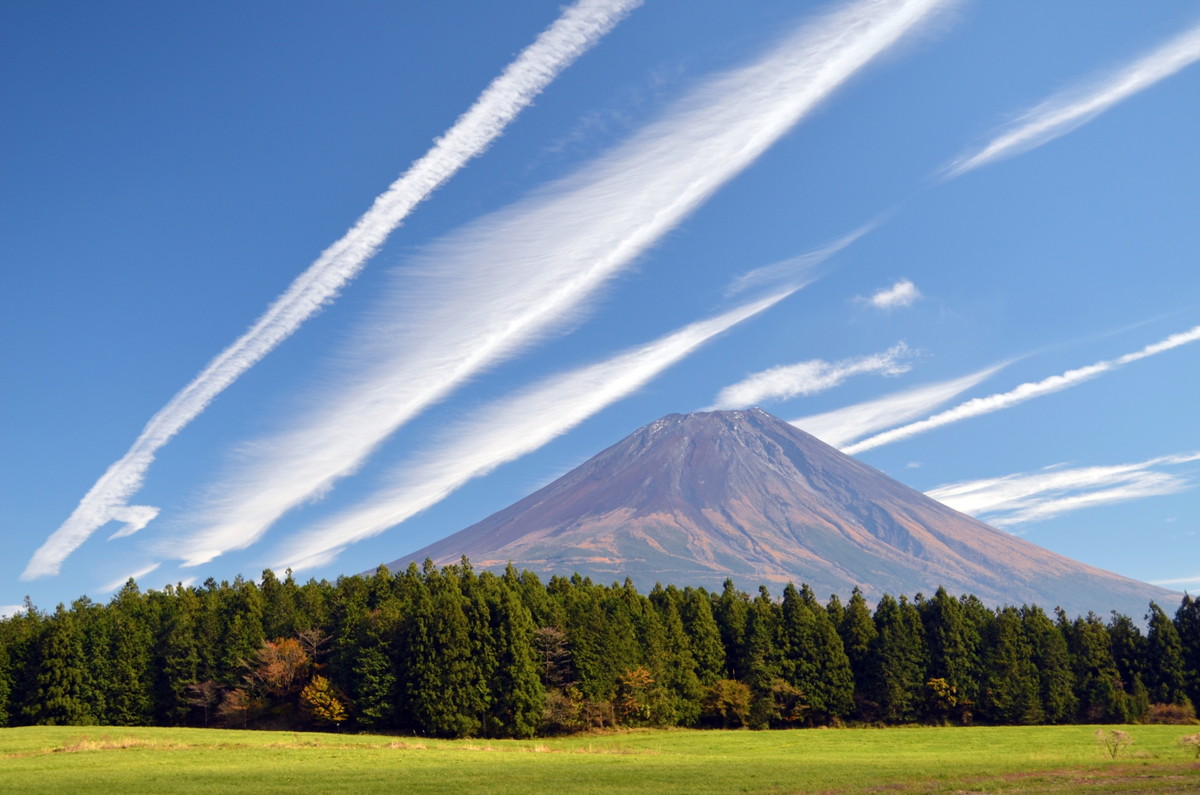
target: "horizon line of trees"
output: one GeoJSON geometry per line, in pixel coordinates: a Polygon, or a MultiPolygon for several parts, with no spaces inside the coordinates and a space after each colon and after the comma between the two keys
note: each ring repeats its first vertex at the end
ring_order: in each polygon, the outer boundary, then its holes
{"type": "Polygon", "coordinates": [[[619,725],[771,728],[824,725],[939,723],[1031,724],[1193,722],[1200,693],[1200,600],[1186,595],[1173,618],[1151,601],[1144,631],[1126,614],[1071,616],[1031,605],[990,608],[973,595],[882,596],[872,610],[857,587],[844,604],[836,594],[822,605],[808,586],[788,585],[777,600],[763,586],[753,597],[727,582],[720,592],[670,585],[642,594],[629,581],[604,587],[578,575],[541,581],[532,571],[476,572],[465,557],[457,566],[418,568],[300,584],[266,570],[259,584],[241,579],[141,592],[132,578],[105,606],[83,597],[48,614],[28,608],[0,622],[0,726],[44,724],[332,728],[456,737],[523,737],[619,725]]]}

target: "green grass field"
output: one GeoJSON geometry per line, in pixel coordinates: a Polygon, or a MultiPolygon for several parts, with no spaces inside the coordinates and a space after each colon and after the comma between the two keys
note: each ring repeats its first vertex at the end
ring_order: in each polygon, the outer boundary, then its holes
{"type": "Polygon", "coordinates": [[[399,792],[584,793],[615,792],[693,793],[1049,791],[1200,792],[1200,762],[1177,741],[1198,727],[1162,726],[1123,727],[1135,740],[1114,761],[1094,739],[1095,727],[904,728],[772,731],[632,731],[529,741],[446,741],[378,736],[190,729],[43,727],[0,729],[0,792],[399,792]]]}

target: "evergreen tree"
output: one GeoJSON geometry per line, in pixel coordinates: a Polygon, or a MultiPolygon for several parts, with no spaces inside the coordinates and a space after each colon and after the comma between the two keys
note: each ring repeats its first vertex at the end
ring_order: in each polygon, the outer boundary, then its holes
{"type": "Polygon", "coordinates": [[[263,624],[264,605],[261,592],[253,582],[248,582],[237,576],[231,586],[222,585],[220,592],[220,612],[219,619],[221,642],[219,664],[222,676],[226,684],[233,685],[243,667],[250,661],[266,639],[263,624]]]}
{"type": "Polygon", "coordinates": [[[496,664],[489,683],[490,699],[486,723],[487,734],[494,736],[532,737],[539,728],[545,706],[545,691],[541,683],[533,646],[534,625],[531,613],[507,581],[490,586],[490,609],[496,664]]]}
{"type": "Polygon", "coordinates": [[[677,605],[682,603],[684,597],[676,591],[667,597],[661,610],[664,635],[664,648],[661,663],[658,667],[659,681],[663,683],[670,701],[669,710],[673,723],[685,726],[695,725],[700,718],[702,687],[692,649],[692,640],[686,631],[677,605]]]}
{"type": "Polygon", "coordinates": [[[580,691],[589,700],[598,704],[609,703],[615,698],[618,680],[622,673],[640,665],[641,659],[632,622],[619,601],[610,597],[603,588],[577,581],[571,584],[566,595],[566,632],[572,661],[580,691]]]}
{"type": "Polygon", "coordinates": [[[111,615],[101,606],[85,596],[72,603],[70,610],[82,636],[85,659],[84,672],[84,689],[88,710],[96,723],[109,723],[107,698],[112,688],[113,669],[116,665],[111,646],[114,634],[111,615]]]}
{"type": "Polygon", "coordinates": [[[840,628],[845,614],[845,609],[836,593],[830,595],[825,607],[827,614],[835,628],[840,628]]]}
{"type": "Polygon", "coordinates": [[[1057,622],[1066,637],[1075,675],[1076,695],[1079,705],[1078,719],[1088,723],[1127,723],[1131,720],[1129,697],[1122,687],[1120,676],[1111,652],[1111,642],[1107,629],[1101,620],[1091,612],[1070,622],[1060,609],[1057,622]]]}
{"type": "Polygon", "coordinates": [[[1181,642],[1181,651],[1185,673],[1187,678],[1188,695],[1193,704],[1200,704],[1200,600],[1186,593],[1175,615],[1174,623],[1181,642]]]}
{"type": "Polygon", "coordinates": [[[841,639],[827,613],[811,596],[811,592],[806,586],[799,592],[790,583],[785,589],[782,604],[782,636],[780,646],[784,656],[782,667],[784,679],[804,694],[810,723],[824,724],[849,714],[853,707],[853,676],[841,639]]]}
{"type": "Polygon", "coordinates": [[[0,728],[16,725],[21,721],[21,706],[20,699],[27,674],[28,658],[40,621],[36,612],[28,608],[11,617],[0,619],[0,728]]]}
{"type": "Polygon", "coordinates": [[[689,587],[684,589],[680,609],[680,616],[691,645],[692,654],[696,667],[696,674],[703,686],[709,686],[726,675],[725,648],[721,638],[721,632],[713,615],[711,598],[703,589],[689,587]]]}
{"type": "Polygon", "coordinates": [[[783,681],[782,660],[776,643],[781,623],[781,611],[771,598],[765,587],[760,586],[759,594],[748,605],[743,647],[744,655],[738,669],[745,671],[744,680],[751,690],[752,697],[749,724],[750,728],[766,728],[779,719],[794,719],[796,715],[781,715],[776,694],[778,689],[775,683],[783,681]]]}
{"type": "Polygon", "coordinates": [[[1187,676],[1181,639],[1175,625],[1160,607],[1152,600],[1146,618],[1148,626],[1146,641],[1146,671],[1144,677],[1151,701],[1155,703],[1181,705],[1190,704],[1187,692],[1187,676]]]}
{"type": "Polygon", "coordinates": [[[1139,677],[1145,682],[1147,655],[1146,640],[1140,629],[1129,616],[1113,611],[1107,627],[1111,653],[1118,672],[1119,679],[1124,689],[1130,689],[1134,680],[1139,677]]]}
{"type": "Polygon", "coordinates": [[[855,693],[859,700],[866,699],[871,691],[870,677],[871,673],[871,651],[875,643],[878,632],[870,610],[860,589],[856,586],[853,590],[838,627],[838,632],[842,640],[844,650],[849,660],[855,683],[855,693]]]}
{"type": "Polygon", "coordinates": [[[899,602],[886,593],[881,599],[874,615],[876,634],[868,654],[867,663],[868,698],[876,707],[879,718],[890,723],[907,723],[917,720],[921,713],[921,697],[924,689],[926,668],[923,629],[916,608],[902,596],[899,602]]]}
{"type": "Polygon", "coordinates": [[[84,635],[75,610],[67,610],[61,603],[48,622],[38,657],[35,697],[26,704],[27,716],[31,722],[40,725],[92,725],[98,721],[93,708],[95,701],[88,670],[89,660],[85,651],[84,635]]]}
{"type": "Polygon", "coordinates": [[[983,659],[984,672],[980,706],[985,717],[992,722],[1007,724],[1032,724],[1041,722],[1043,717],[1039,691],[1040,685],[1038,672],[1033,661],[1033,649],[1026,637],[1020,612],[1009,605],[998,612],[985,637],[983,659]]]}
{"type": "Polygon", "coordinates": [[[191,687],[197,683],[209,679],[201,671],[201,648],[198,628],[200,609],[200,597],[190,587],[176,591],[176,598],[172,601],[159,651],[161,664],[166,683],[165,691],[159,695],[165,703],[158,704],[158,712],[172,725],[186,723],[193,709],[191,687]]]}
{"type": "Polygon", "coordinates": [[[492,694],[489,686],[498,671],[498,645],[495,637],[488,591],[488,583],[494,581],[494,574],[484,573],[485,581],[475,574],[468,559],[464,554],[458,564],[442,570],[455,576],[462,599],[461,603],[467,622],[471,665],[478,680],[477,704],[480,710],[474,717],[480,726],[480,732],[484,734],[497,730],[488,725],[492,694]]]}
{"type": "Polygon", "coordinates": [[[105,723],[117,726],[142,726],[151,724],[154,712],[151,672],[151,645],[153,641],[152,626],[139,590],[134,580],[130,579],[115,596],[106,610],[110,634],[104,652],[110,660],[107,679],[103,684],[103,699],[106,709],[103,719],[105,723]]]}
{"type": "Polygon", "coordinates": [[[398,599],[383,604],[371,612],[357,616],[355,643],[345,639],[341,648],[343,669],[348,664],[350,668],[348,680],[357,723],[368,729],[383,730],[397,728],[398,678],[394,661],[396,639],[403,630],[402,606],[398,599]]]}
{"type": "Polygon", "coordinates": [[[1066,640],[1060,630],[1041,608],[1034,606],[1025,608],[1022,613],[1025,634],[1032,648],[1031,661],[1039,677],[1039,692],[1044,722],[1054,724],[1068,723],[1074,718],[1078,705],[1074,690],[1074,676],[1066,640]]]}
{"type": "MultiPolygon", "coordinates": [[[[328,678],[347,692],[357,708],[358,719],[365,721],[364,725],[375,726],[386,722],[386,696],[380,696],[377,681],[366,687],[373,693],[369,697],[360,686],[359,679],[360,675],[385,676],[391,666],[384,627],[368,628],[368,583],[362,577],[340,577],[331,595],[330,606],[332,631],[328,659],[328,678]]],[[[411,565],[404,578],[420,583],[420,573],[411,565]]],[[[391,685],[384,685],[384,691],[390,690],[391,685]]],[[[386,621],[390,614],[381,620],[386,621]]]]}
{"type": "Polygon", "coordinates": [[[748,672],[743,669],[742,665],[747,656],[745,634],[749,610],[749,597],[744,593],[736,590],[731,579],[725,579],[721,595],[714,597],[713,614],[719,630],[726,655],[725,671],[727,678],[744,681],[748,672]]]}
{"type": "Polygon", "coordinates": [[[224,591],[228,589],[227,583],[222,587],[209,578],[201,588],[191,589],[199,599],[194,619],[194,624],[197,643],[196,650],[199,657],[198,679],[205,681],[211,680],[220,683],[234,680],[234,672],[225,670],[222,664],[224,647],[223,635],[224,591]]]}
{"type": "Polygon", "coordinates": [[[260,587],[263,605],[263,615],[262,620],[264,636],[268,638],[292,638],[302,628],[298,600],[299,589],[293,579],[291,569],[287,570],[285,578],[281,583],[272,570],[267,569],[262,572],[262,580],[260,587]]]}
{"type": "Polygon", "coordinates": [[[36,681],[44,635],[48,624],[47,617],[38,611],[26,596],[24,609],[5,620],[0,620],[0,643],[8,662],[9,693],[3,708],[6,715],[7,726],[28,725],[35,710],[37,688],[36,681]]]}
{"type": "Polygon", "coordinates": [[[405,702],[414,725],[418,731],[444,737],[465,737],[477,734],[481,727],[481,718],[487,707],[487,689],[478,665],[472,658],[471,633],[457,574],[451,569],[439,573],[427,560],[424,576],[424,587],[418,591],[407,626],[406,685],[405,702]]]}
{"type": "Polygon", "coordinates": [[[955,710],[961,718],[968,716],[979,695],[979,647],[981,638],[978,630],[968,619],[960,602],[951,597],[943,587],[939,587],[933,598],[921,604],[920,609],[929,659],[928,677],[943,679],[955,699],[955,710]]]}
{"type": "Polygon", "coordinates": [[[533,572],[525,570],[518,573],[510,563],[506,568],[504,579],[507,587],[515,593],[529,612],[534,626],[539,628],[552,626],[561,627],[565,621],[561,603],[551,599],[547,587],[543,585],[537,575],[533,572]]]}

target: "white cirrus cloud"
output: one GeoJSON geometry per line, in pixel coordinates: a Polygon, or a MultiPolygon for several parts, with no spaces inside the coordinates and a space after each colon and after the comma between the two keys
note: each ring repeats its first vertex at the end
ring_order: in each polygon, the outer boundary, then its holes
{"type": "Polygon", "coordinates": [[[1172,587],[1177,588],[1181,586],[1185,588],[1194,587],[1200,590],[1200,574],[1188,577],[1150,580],[1152,584],[1170,588],[1172,587]]]}
{"type": "Polygon", "coordinates": [[[211,491],[215,496],[199,530],[178,551],[191,566],[254,543],[285,512],[328,491],[336,481],[354,472],[391,433],[482,371],[521,352],[550,333],[580,319],[595,293],[741,171],[856,73],[957,0],[859,0],[807,23],[752,63],[703,83],[658,120],[579,172],[502,211],[483,218],[432,247],[399,277],[399,285],[386,299],[356,350],[343,357],[360,367],[291,430],[255,444],[244,465],[211,491]]]}
{"type": "Polygon", "coordinates": [[[381,195],[349,231],[319,256],[242,336],[224,350],[150,420],[127,453],[108,468],[67,519],[37,550],[21,576],[23,580],[57,574],[63,561],[97,529],[113,520],[127,524],[112,537],[127,536],[143,528],[157,508],[125,505],[140,488],[158,450],[200,414],[224,390],[297,330],[304,322],[332,300],[354,278],[408,214],[470,160],[484,152],[506,127],[552,80],[614,26],[642,0],[579,0],[517,57],[425,155],[417,161],[381,195]]]}
{"type": "Polygon", "coordinates": [[[798,282],[807,282],[810,278],[809,274],[819,265],[843,250],[862,237],[877,228],[881,221],[875,219],[848,234],[818,249],[768,265],[757,268],[735,277],[725,289],[725,296],[729,297],[753,288],[762,288],[783,283],[798,282]]]}
{"type": "Polygon", "coordinates": [[[917,417],[943,404],[992,376],[1006,365],[998,364],[961,377],[921,386],[827,412],[790,420],[791,424],[815,436],[831,446],[839,447],[884,428],[889,428],[917,417]]]}
{"type": "Polygon", "coordinates": [[[161,566],[161,562],[157,562],[146,566],[128,574],[117,578],[102,586],[98,590],[102,593],[106,593],[114,591],[122,587],[131,579],[138,580],[154,572],[161,566]]]}
{"type": "Polygon", "coordinates": [[[927,491],[927,495],[953,508],[1000,527],[1042,520],[1089,507],[1176,493],[1193,488],[1195,484],[1185,476],[1162,470],[1167,467],[1200,461],[1200,453],[1187,453],[1159,457],[1131,464],[1066,468],[1058,465],[1038,471],[943,485],[927,491]]]}
{"type": "Polygon", "coordinates": [[[1176,36],[1151,52],[1096,79],[1052,97],[1020,115],[1009,127],[980,149],[957,159],[944,169],[945,175],[952,178],[999,159],[1028,151],[1068,133],[1123,101],[1200,59],[1200,24],[1176,36]]]}
{"type": "Polygon", "coordinates": [[[887,376],[895,376],[908,372],[912,366],[906,361],[915,354],[905,343],[901,342],[881,353],[840,360],[832,363],[818,359],[774,367],[753,374],[744,379],[721,390],[710,409],[726,409],[750,407],[766,401],[781,400],[816,394],[838,386],[852,376],[875,373],[887,376]]]}
{"type": "Polygon", "coordinates": [[[922,296],[913,282],[907,279],[900,279],[890,287],[879,290],[866,299],[860,299],[876,308],[886,310],[909,307],[922,296]]]}
{"type": "Polygon", "coordinates": [[[602,362],[551,377],[481,409],[443,435],[432,451],[407,462],[392,475],[393,485],[367,498],[362,504],[337,515],[285,542],[277,567],[299,571],[328,563],[347,545],[383,532],[438,502],[470,480],[487,474],[499,466],[540,448],[614,402],[625,397],[717,335],[772,306],[791,294],[790,290],[692,324],[651,343],[621,353],[602,362]]]}
{"type": "Polygon", "coordinates": [[[1200,340],[1200,325],[1187,331],[1177,333],[1134,352],[1119,357],[1063,372],[1035,382],[1024,383],[1009,391],[973,399],[931,417],[875,435],[844,448],[843,452],[851,455],[910,437],[963,420],[1009,408],[1032,399],[1065,390],[1117,369],[1126,364],[1150,357],[1195,341],[1200,340]]]}

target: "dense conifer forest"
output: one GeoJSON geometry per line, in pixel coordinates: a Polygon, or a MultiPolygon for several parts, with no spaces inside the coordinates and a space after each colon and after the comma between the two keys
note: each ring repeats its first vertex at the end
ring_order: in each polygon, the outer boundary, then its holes
{"type": "Polygon", "coordinates": [[[598,585],[587,579],[554,577],[544,584],[531,572],[476,573],[465,558],[458,566],[417,568],[301,584],[265,571],[260,584],[240,579],[142,593],[132,580],[104,606],[84,598],[45,614],[32,606],[0,623],[0,727],[36,724],[209,726],[362,730],[456,737],[522,737],[619,725],[771,728],[844,724],[981,723],[990,724],[1188,722],[1200,693],[1200,600],[1186,597],[1173,617],[1151,602],[1143,624],[1124,615],[1071,617],[1034,606],[990,608],[973,596],[883,596],[872,610],[859,591],[821,603],[807,586],[787,586],[779,600],[763,588],[751,596],[727,584],[721,592],[658,585],[646,596],[630,584],[598,585]]]}

